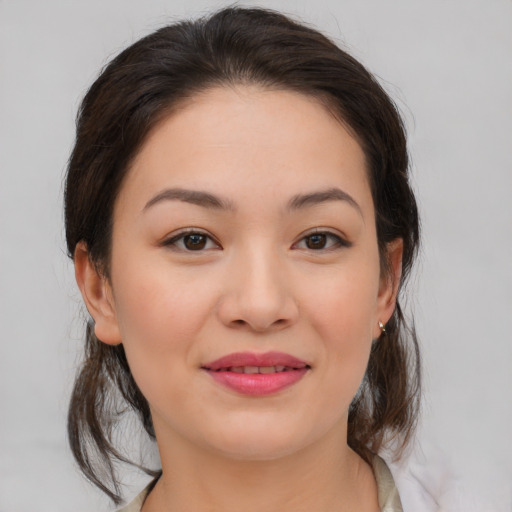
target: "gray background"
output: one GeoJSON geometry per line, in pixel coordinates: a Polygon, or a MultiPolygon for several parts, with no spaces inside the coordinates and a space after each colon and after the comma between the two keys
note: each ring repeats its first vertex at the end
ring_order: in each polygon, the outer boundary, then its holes
{"type": "MultiPolygon", "coordinates": [[[[512,4],[511,0],[396,1],[370,0],[241,1],[241,5],[265,5],[299,15],[343,43],[379,77],[404,112],[409,132],[414,186],[418,193],[423,222],[423,249],[410,290],[422,345],[426,372],[425,408],[419,437],[428,453],[432,446],[440,446],[451,460],[457,473],[484,486],[503,490],[500,479],[512,481],[512,197],[512,4]]],[[[142,1],[100,0],[76,1],[0,0],[0,512],[106,510],[109,504],[77,475],[65,442],[65,416],[68,397],[81,346],[82,318],[80,300],[65,253],[61,211],[63,174],[74,135],[74,118],[78,103],[104,62],[131,42],[173,18],[200,14],[225,4],[221,2],[193,0],[142,1]]],[[[132,493],[140,482],[135,476],[132,493]]]]}

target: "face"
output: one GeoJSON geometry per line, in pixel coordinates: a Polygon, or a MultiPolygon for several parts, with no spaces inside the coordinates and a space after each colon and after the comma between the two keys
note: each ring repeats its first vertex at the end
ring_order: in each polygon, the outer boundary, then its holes
{"type": "Polygon", "coordinates": [[[363,378],[372,341],[380,333],[377,322],[388,320],[394,305],[393,286],[380,273],[373,204],[363,152],[357,141],[319,102],[297,93],[244,87],[212,89],[198,96],[155,128],[138,154],[125,179],[115,205],[110,281],[97,286],[97,296],[104,292],[102,307],[94,309],[97,337],[108,343],[123,343],[133,376],[149,403],[157,436],[237,458],[269,459],[289,454],[320,441],[331,433],[346,434],[348,408],[363,378]]]}

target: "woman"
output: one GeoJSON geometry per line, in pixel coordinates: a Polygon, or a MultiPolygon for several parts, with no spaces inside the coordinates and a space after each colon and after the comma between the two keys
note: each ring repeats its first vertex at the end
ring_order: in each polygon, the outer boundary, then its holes
{"type": "Polygon", "coordinates": [[[413,331],[406,328],[398,299],[417,250],[419,232],[416,202],[408,183],[406,139],[401,119],[391,100],[364,67],[320,33],[270,10],[227,8],[205,19],[168,26],[133,44],[109,64],[87,93],[78,116],[76,143],[68,167],[65,203],[67,245],[75,264],[77,281],[91,317],[86,339],[86,357],[76,381],[68,414],[71,448],[84,474],[119,504],[120,498],[114,463],[125,458],[112,441],[120,413],[127,404],[137,413],[148,435],[156,439],[163,467],[127,511],[233,510],[402,511],[399,493],[386,463],[377,454],[387,447],[399,458],[414,430],[419,402],[420,374],[418,348],[413,331]]]}

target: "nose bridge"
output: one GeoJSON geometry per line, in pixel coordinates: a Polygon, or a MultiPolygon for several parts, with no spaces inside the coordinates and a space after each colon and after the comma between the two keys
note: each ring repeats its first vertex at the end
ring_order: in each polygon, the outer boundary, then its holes
{"type": "Polygon", "coordinates": [[[269,305],[278,302],[284,291],[280,277],[285,271],[281,261],[280,255],[268,243],[262,248],[261,243],[259,248],[254,247],[240,254],[242,260],[241,265],[244,273],[240,282],[241,286],[240,293],[247,297],[250,301],[254,301],[255,305],[261,301],[260,306],[269,305]]]}
{"type": "Polygon", "coordinates": [[[234,254],[232,265],[233,270],[231,292],[225,299],[227,315],[224,319],[232,325],[245,325],[256,331],[262,331],[273,328],[281,328],[292,323],[296,319],[297,309],[290,285],[286,278],[287,272],[285,259],[269,240],[257,242],[253,240],[234,254]]]}

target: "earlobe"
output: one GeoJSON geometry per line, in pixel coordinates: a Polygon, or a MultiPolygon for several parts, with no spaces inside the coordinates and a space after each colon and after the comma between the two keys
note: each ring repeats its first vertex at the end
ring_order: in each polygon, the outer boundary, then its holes
{"type": "Polygon", "coordinates": [[[394,311],[401,279],[402,271],[403,240],[399,238],[387,244],[387,260],[388,258],[387,271],[381,277],[379,289],[377,319],[375,330],[376,338],[380,337],[381,331],[380,323],[385,326],[394,311]]]}
{"type": "Polygon", "coordinates": [[[110,345],[116,345],[121,343],[121,338],[115,310],[111,287],[107,278],[98,271],[96,267],[90,260],[86,244],[81,242],[76,245],[74,256],[75,277],[83,298],[85,304],[89,313],[93,318],[95,324],[94,329],[96,337],[103,342],[110,345]]]}

